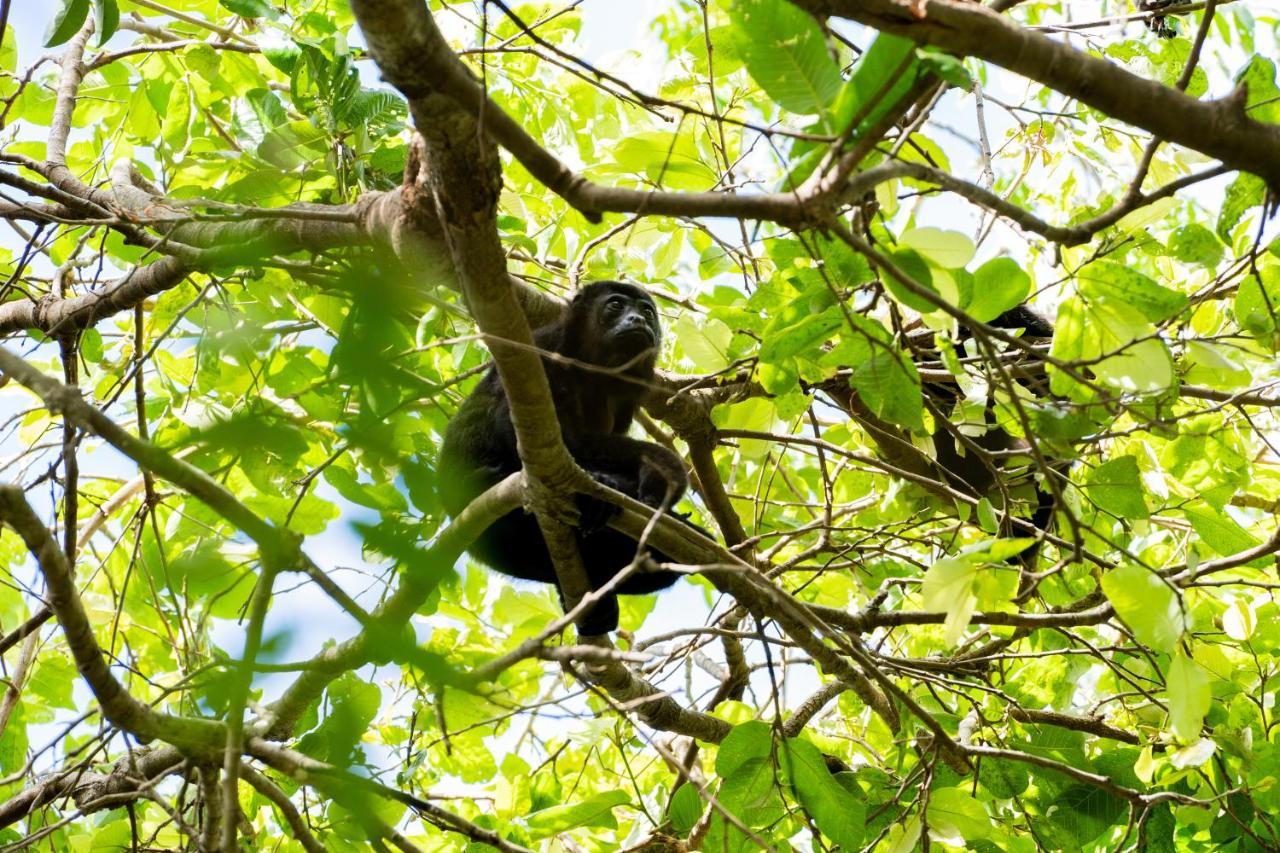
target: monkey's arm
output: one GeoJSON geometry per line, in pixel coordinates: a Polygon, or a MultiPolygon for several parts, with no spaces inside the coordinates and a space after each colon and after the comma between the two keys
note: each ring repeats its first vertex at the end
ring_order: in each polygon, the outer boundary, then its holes
{"type": "Polygon", "coordinates": [[[496,380],[486,379],[464,403],[448,426],[438,459],[440,493],[446,510],[454,516],[486,489],[521,468],[516,446],[516,439],[504,395],[496,388],[496,380]]]}
{"type": "Polygon", "coordinates": [[[673,452],[662,446],[620,435],[606,434],[566,436],[566,443],[571,454],[582,467],[597,480],[626,493],[655,508],[668,508],[682,496],[688,485],[688,479],[682,460],[673,452]]]}

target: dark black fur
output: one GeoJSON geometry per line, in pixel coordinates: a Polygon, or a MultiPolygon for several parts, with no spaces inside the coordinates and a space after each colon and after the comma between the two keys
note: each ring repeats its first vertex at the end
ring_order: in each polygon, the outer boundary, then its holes
{"type": "MultiPolygon", "coordinates": [[[[976,458],[974,452],[961,453],[954,435],[944,428],[934,434],[937,461],[950,485],[977,497],[983,497],[994,487],[997,472],[976,458]]],[[[1023,330],[1023,337],[1030,339],[1050,339],[1055,331],[1052,322],[1028,306],[1019,305],[1003,313],[989,323],[993,327],[1009,330],[1023,330]]],[[[1010,435],[996,425],[993,408],[989,405],[986,412],[989,431],[972,439],[976,446],[988,452],[1001,452],[1025,449],[1030,445],[1024,440],[1010,435]]],[[[1056,507],[1055,497],[1046,487],[1036,485],[1036,506],[1030,519],[1037,531],[1050,531],[1056,507]]],[[[1029,568],[1033,565],[1039,550],[1038,546],[1031,546],[1014,559],[1029,568]]],[[[955,389],[930,386],[931,396],[938,400],[955,400],[955,389]]],[[[1031,535],[1024,527],[1009,532],[1022,538],[1031,535]]],[[[1033,392],[1047,393],[1047,389],[1029,386],[1033,392]]],[[[966,354],[961,346],[960,355],[966,354]]]]}
{"type": "MultiPolygon", "coordinates": [[[[664,447],[625,436],[652,374],[662,331],[653,301],[640,287],[604,280],[580,289],[561,319],[533,332],[538,347],[585,364],[614,369],[611,373],[543,359],[565,444],[573,457],[593,478],[656,508],[669,508],[686,491],[687,479],[681,458],[664,447]]],[[[522,468],[507,399],[495,370],[491,369],[464,403],[447,428],[439,459],[440,486],[444,507],[454,517],[486,489],[522,468]]],[[[556,584],[555,570],[533,515],[516,509],[491,526],[470,548],[472,556],[508,576],[556,584]]],[[[636,541],[604,525],[613,509],[580,497],[585,522],[578,530],[578,546],[593,589],[599,588],[636,557],[636,541]]],[[[619,615],[617,597],[610,594],[578,621],[582,634],[601,634],[616,630],[619,615]]],[[[636,572],[617,588],[620,593],[645,594],[669,587],[679,576],[678,572],[636,572]]],[[[666,555],[650,551],[655,561],[670,561],[666,555]]]]}

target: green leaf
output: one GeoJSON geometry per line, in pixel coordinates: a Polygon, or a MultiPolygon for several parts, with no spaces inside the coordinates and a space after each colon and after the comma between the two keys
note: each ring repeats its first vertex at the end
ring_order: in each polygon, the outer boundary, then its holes
{"type": "Polygon", "coordinates": [[[102,361],[104,352],[102,335],[96,328],[90,327],[83,332],[80,339],[80,347],[81,353],[85,360],[91,363],[98,363],[102,361]]]}
{"type": "Polygon", "coordinates": [[[818,361],[824,367],[850,367],[850,387],[857,391],[862,403],[879,418],[918,432],[923,431],[923,398],[921,381],[914,364],[879,321],[859,314],[851,314],[841,332],[841,341],[818,361]]]}
{"type": "Polygon", "coordinates": [[[917,58],[916,43],[903,37],[879,32],[855,64],[850,78],[841,91],[834,108],[833,130],[844,131],[856,118],[860,120],[853,137],[857,139],[878,122],[910,89],[922,72],[922,64],[917,58]]]}
{"type": "Polygon", "coordinates": [[[715,761],[715,771],[718,776],[725,778],[741,773],[752,765],[761,761],[768,761],[772,751],[772,731],[769,725],[761,721],[750,721],[734,727],[719,746],[715,761]]]}
{"type": "Polygon", "coordinates": [[[121,817],[101,825],[93,832],[92,841],[88,848],[89,852],[98,851],[119,851],[128,850],[133,847],[133,831],[128,820],[121,817]]]}
{"type": "Polygon", "coordinates": [[[72,660],[64,655],[40,657],[30,677],[29,688],[44,701],[54,707],[73,709],[77,707],[73,700],[73,688],[79,675],[72,660]]]}
{"type": "Polygon", "coordinates": [[[853,850],[858,848],[863,839],[865,807],[864,803],[839,784],[829,771],[819,749],[812,744],[798,739],[788,739],[780,753],[780,759],[801,804],[825,836],[844,849],[853,850]]]}
{"type": "Polygon", "coordinates": [[[975,272],[971,299],[964,309],[979,322],[989,322],[1008,310],[1022,303],[1031,291],[1032,279],[1017,262],[1010,258],[1000,257],[986,262],[975,272]]]}
{"type": "Polygon", "coordinates": [[[17,65],[17,45],[16,34],[11,23],[0,32],[0,71],[13,73],[17,65]]]}
{"type": "Polygon", "coordinates": [[[1273,351],[1280,348],[1280,335],[1276,334],[1280,326],[1280,265],[1270,264],[1260,268],[1258,273],[1247,276],[1240,284],[1233,306],[1233,313],[1241,328],[1254,336],[1260,344],[1273,351]]]}
{"type": "Polygon", "coordinates": [[[962,268],[973,258],[975,251],[974,242],[967,236],[957,231],[948,231],[931,227],[907,229],[899,237],[899,245],[913,249],[932,265],[943,269],[962,268]]]}
{"type": "Polygon", "coordinates": [[[672,797],[668,811],[668,816],[675,830],[682,835],[686,834],[691,830],[703,813],[704,805],[701,797],[697,789],[694,785],[686,783],[679,788],[672,797]]]}
{"type": "Polygon", "coordinates": [[[69,40],[83,25],[87,18],[91,0],[61,0],[61,5],[59,9],[53,16],[46,30],[44,46],[50,48],[60,45],[69,40]]]}
{"type": "Polygon", "coordinates": [[[1255,121],[1274,124],[1280,122],[1280,89],[1276,84],[1276,64],[1272,59],[1259,55],[1253,55],[1243,70],[1236,77],[1236,85],[1245,91],[1247,99],[1245,107],[1246,115],[1255,121]]]}
{"type": "Polygon", "coordinates": [[[951,54],[920,47],[916,52],[922,69],[943,81],[966,91],[971,91],[973,87],[973,80],[962,59],[951,54]]]}
{"type": "Polygon", "coordinates": [[[977,519],[982,530],[987,533],[994,535],[999,532],[999,520],[993,505],[989,499],[985,497],[979,500],[977,507],[977,519]]]}
{"type": "Polygon", "coordinates": [[[1099,465],[1087,477],[1085,489],[1090,499],[1102,509],[1122,517],[1134,519],[1143,519],[1149,516],[1136,458],[1129,456],[1123,456],[1099,465]]]}
{"type": "Polygon", "coordinates": [[[1185,263],[1193,263],[1213,269],[1221,261],[1224,251],[1224,247],[1215,234],[1208,228],[1198,223],[1190,223],[1174,230],[1169,239],[1169,251],[1179,260],[1185,263]]]}
{"type": "Polygon", "coordinates": [[[630,795],[623,790],[603,791],[576,803],[555,806],[532,813],[525,820],[531,838],[536,840],[546,838],[576,827],[587,826],[615,829],[618,823],[612,814],[612,809],[630,802],[630,795]]]}
{"type": "Polygon", "coordinates": [[[1247,210],[1262,204],[1267,186],[1263,179],[1242,170],[1228,188],[1217,221],[1216,232],[1225,244],[1231,245],[1233,232],[1247,210]]]}
{"type": "Polygon", "coordinates": [[[1178,314],[1188,306],[1189,300],[1186,295],[1158,284],[1153,280],[1131,268],[1114,262],[1102,260],[1093,262],[1079,272],[1080,292],[1091,299],[1118,300],[1137,309],[1150,323],[1160,323],[1178,314]]]}
{"type": "Polygon", "coordinates": [[[1168,704],[1171,729],[1177,738],[1184,743],[1196,742],[1200,737],[1202,724],[1209,709],[1212,698],[1208,673],[1196,662],[1179,651],[1172,657],[1166,677],[1165,697],[1168,704]]]}
{"type": "MultiPolygon", "coordinates": [[[[1154,328],[1139,309],[1120,299],[1103,298],[1086,301],[1079,296],[1064,300],[1059,309],[1051,353],[1055,361],[1076,362],[1095,362],[1092,370],[1099,381],[1124,393],[1151,394],[1164,392],[1177,382],[1172,357],[1163,341],[1154,336],[1154,328]]],[[[1066,396],[1076,395],[1088,398],[1088,394],[1070,374],[1051,363],[1048,367],[1052,392],[1066,396]]]]}
{"type": "Polygon", "coordinates": [[[777,362],[815,348],[821,342],[827,340],[844,322],[844,313],[838,306],[833,306],[819,313],[806,316],[797,322],[780,329],[769,328],[761,346],[759,356],[763,362],[777,362]]]}
{"type": "Polygon", "coordinates": [[[992,832],[992,822],[984,807],[967,791],[957,788],[944,788],[929,792],[927,813],[930,829],[947,837],[947,843],[963,847],[963,842],[989,838],[992,832]]]}
{"type": "Polygon", "coordinates": [[[327,687],[327,713],[320,725],[299,739],[298,749],[310,756],[345,768],[351,766],[356,756],[356,749],[377,714],[381,700],[381,692],[377,685],[358,677],[353,672],[346,672],[327,687]]]}
{"type": "Polygon", "coordinates": [[[1206,505],[1184,506],[1183,512],[1198,536],[1216,553],[1223,556],[1230,556],[1257,546],[1259,541],[1225,513],[1215,511],[1206,505]]]}
{"type": "Polygon", "coordinates": [[[979,770],[979,779],[982,785],[996,797],[1002,799],[1010,799],[1021,795],[1027,791],[1032,777],[1013,762],[997,760],[982,760],[979,770]]]}
{"type": "MultiPolygon", "coordinates": [[[[938,289],[934,286],[932,274],[926,261],[920,254],[911,249],[899,249],[891,254],[891,259],[896,267],[916,284],[936,293],[938,289]]],[[[922,313],[930,313],[940,309],[934,302],[910,290],[894,275],[885,270],[882,280],[892,296],[904,305],[922,313]]]]}
{"type": "Polygon", "coordinates": [[[268,133],[258,148],[258,154],[266,161],[288,171],[292,171],[317,160],[324,155],[326,134],[308,120],[296,120],[277,128],[268,133]]]}
{"type": "Polygon", "coordinates": [[[978,569],[977,561],[960,558],[943,558],[935,561],[925,573],[922,588],[923,607],[926,611],[947,613],[944,623],[944,643],[953,647],[962,636],[976,607],[977,600],[974,590],[978,569]]]}
{"type": "Polygon", "coordinates": [[[733,331],[718,319],[703,319],[700,323],[687,314],[681,316],[671,326],[671,335],[678,341],[680,349],[691,362],[698,373],[713,373],[723,369],[728,363],[733,331]]]}
{"type": "Polygon", "coordinates": [[[234,14],[247,18],[278,17],[275,10],[267,0],[219,0],[219,4],[234,14]]]}
{"type": "Polygon", "coordinates": [[[719,803],[750,826],[767,825],[782,815],[784,808],[778,789],[773,753],[773,734],[769,725],[761,721],[750,721],[735,727],[721,744],[717,753],[715,765],[717,774],[722,780],[718,795],[719,803]]]}
{"type": "Polygon", "coordinates": [[[1188,626],[1188,618],[1179,595],[1170,585],[1152,572],[1137,565],[1126,563],[1102,576],[1102,588],[1117,613],[1133,631],[1139,641],[1160,652],[1171,653],[1188,626]]]}
{"type": "MultiPolygon", "coordinates": [[[[612,162],[606,162],[600,170],[607,173],[639,174],[669,189],[684,190],[707,190],[717,182],[719,175],[703,158],[691,134],[676,134],[661,132],[646,132],[628,135],[611,148],[612,162]]],[[[724,255],[724,250],[716,245],[717,255],[724,255]]]]}
{"type": "Polygon", "coordinates": [[[1054,830],[1053,842],[1049,845],[1052,849],[1068,849],[1073,845],[1078,848],[1086,846],[1081,842],[1095,839],[1122,819],[1128,812],[1125,802],[1112,794],[1089,784],[1077,783],[1061,788],[1045,786],[1042,805],[1048,813],[1047,829],[1054,830]]]}
{"type": "Polygon", "coordinates": [[[828,53],[821,30],[812,16],[785,0],[735,0],[729,8],[734,44],[750,75],[772,99],[784,108],[797,114],[813,114],[823,111],[833,103],[842,85],[839,69],[828,53]]]}
{"type": "Polygon", "coordinates": [[[119,17],[118,0],[94,0],[95,18],[95,29],[98,35],[98,45],[101,46],[107,42],[117,30],[119,25],[119,17]]]}

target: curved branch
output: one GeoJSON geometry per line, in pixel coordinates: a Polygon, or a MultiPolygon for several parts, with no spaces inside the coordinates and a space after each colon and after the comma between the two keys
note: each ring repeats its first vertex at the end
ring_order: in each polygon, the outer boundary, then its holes
{"type": "Polygon", "coordinates": [[[1217,100],[1199,100],[1173,88],[1134,74],[1117,65],[1023,27],[978,3],[946,0],[791,0],[794,4],[820,18],[841,17],[962,56],[976,57],[1035,81],[1160,138],[1212,156],[1233,169],[1255,173],[1274,188],[1280,188],[1280,126],[1261,123],[1246,116],[1242,89],[1217,100]]]}

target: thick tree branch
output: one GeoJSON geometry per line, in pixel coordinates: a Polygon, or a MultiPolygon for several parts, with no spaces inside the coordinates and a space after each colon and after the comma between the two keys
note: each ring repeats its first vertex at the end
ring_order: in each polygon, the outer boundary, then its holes
{"type": "Polygon", "coordinates": [[[962,56],[979,58],[1035,81],[1160,138],[1216,158],[1233,169],[1259,174],[1274,188],[1280,188],[1280,127],[1255,121],[1245,114],[1243,91],[1218,100],[1200,100],[1152,80],[1142,78],[1113,63],[1026,28],[980,4],[950,0],[790,0],[819,18],[841,17],[962,56]]]}

